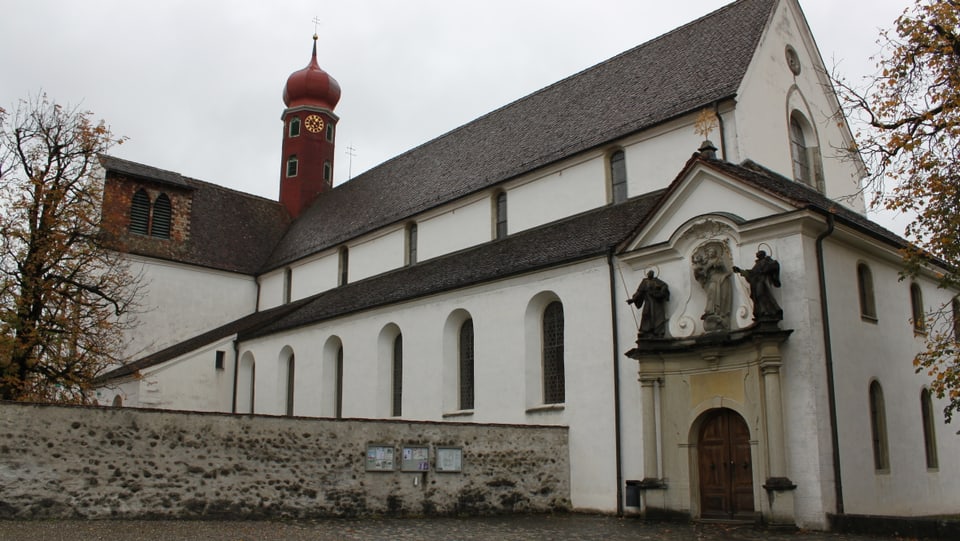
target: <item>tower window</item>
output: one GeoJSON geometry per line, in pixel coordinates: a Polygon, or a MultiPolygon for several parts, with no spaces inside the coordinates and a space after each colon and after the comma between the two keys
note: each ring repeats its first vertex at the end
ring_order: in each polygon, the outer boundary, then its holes
{"type": "Polygon", "coordinates": [[[293,177],[297,176],[298,170],[298,160],[296,155],[294,155],[289,157],[287,161],[286,172],[286,177],[293,177]]]}
{"type": "Polygon", "coordinates": [[[133,196],[131,208],[130,231],[137,234],[145,235],[149,235],[150,203],[150,199],[145,190],[140,189],[133,196]]]}
{"type": "Polygon", "coordinates": [[[332,167],[330,161],[325,161],[323,167],[323,180],[329,184],[332,178],[332,167]]]}
{"type": "Polygon", "coordinates": [[[154,237],[162,238],[166,239],[170,237],[170,224],[172,211],[170,200],[166,194],[160,194],[154,203],[150,235],[154,237]]]}
{"type": "Polygon", "coordinates": [[[326,126],[325,136],[327,141],[332,142],[334,139],[334,128],[333,124],[328,122],[326,126]]]}
{"type": "Polygon", "coordinates": [[[300,135],[300,125],[301,123],[299,117],[293,117],[289,123],[289,137],[296,137],[300,135]]]}
{"type": "Polygon", "coordinates": [[[145,190],[140,189],[133,195],[130,212],[130,232],[165,239],[170,239],[172,211],[170,199],[166,194],[161,193],[151,206],[150,198],[145,190]]]}
{"type": "Polygon", "coordinates": [[[623,150],[619,150],[610,155],[610,175],[612,199],[613,203],[619,203],[627,199],[627,180],[625,158],[625,154],[623,150]]]}

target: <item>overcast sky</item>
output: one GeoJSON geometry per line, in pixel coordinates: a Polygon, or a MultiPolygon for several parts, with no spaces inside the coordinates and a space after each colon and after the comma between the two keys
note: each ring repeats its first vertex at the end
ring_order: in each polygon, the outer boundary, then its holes
{"type": "MultiPolygon", "coordinates": [[[[446,0],[254,1],[167,0],[147,3],[127,0],[7,0],[0,15],[0,108],[15,109],[17,101],[42,91],[61,104],[78,105],[108,122],[114,133],[130,139],[111,154],[273,199],[277,198],[280,163],[282,92],[287,76],[308,64],[315,17],[319,17],[319,64],[341,85],[335,178],[338,183],[492,110],[706,14],[728,2],[713,0],[650,1],[646,0],[479,0],[468,2],[446,0]]],[[[878,29],[890,27],[909,0],[800,0],[825,62],[854,80],[873,71],[878,29]]]]}

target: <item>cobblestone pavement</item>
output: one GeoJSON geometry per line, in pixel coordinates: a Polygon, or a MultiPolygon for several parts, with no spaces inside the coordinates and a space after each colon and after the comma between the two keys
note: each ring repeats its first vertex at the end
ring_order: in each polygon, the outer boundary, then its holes
{"type": "Polygon", "coordinates": [[[888,538],[816,532],[790,531],[771,531],[743,525],[669,523],[647,522],[636,519],[586,515],[563,515],[559,516],[517,516],[469,518],[391,519],[340,519],[305,521],[150,521],[115,520],[92,521],[76,520],[27,521],[0,521],[0,541],[159,541],[192,540],[204,541],[321,540],[351,541],[404,540],[511,541],[534,540],[636,541],[641,540],[746,541],[761,540],[784,541],[841,541],[896,540],[892,533],[888,538]]]}

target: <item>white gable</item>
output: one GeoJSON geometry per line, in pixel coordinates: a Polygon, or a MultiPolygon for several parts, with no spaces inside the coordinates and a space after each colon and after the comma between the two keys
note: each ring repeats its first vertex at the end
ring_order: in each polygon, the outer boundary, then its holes
{"type": "Polygon", "coordinates": [[[644,227],[628,246],[627,251],[667,242],[681,226],[696,217],[714,213],[733,215],[739,220],[748,221],[777,214],[794,209],[789,203],[720,173],[699,162],[688,170],[663,203],[644,227]]]}

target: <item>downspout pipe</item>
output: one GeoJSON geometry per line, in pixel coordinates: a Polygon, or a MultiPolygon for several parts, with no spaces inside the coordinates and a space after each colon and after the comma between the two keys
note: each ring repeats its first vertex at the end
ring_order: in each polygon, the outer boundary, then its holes
{"type": "Polygon", "coordinates": [[[816,238],[816,252],[818,268],[819,290],[821,305],[821,315],[827,383],[829,414],[831,429],[832,454],[836,507],[836,515],[844,515],[843,491],[840,459],[839,436],[837,416],[836,393],[829,318],[829,312],[827,298],[823,241],[835,231],[835,220],[832,213],[826,212],[827,229],[816,238]]]}
{"type": "Polygon", "coordinates": [[[620,378],[619,374],[620,366],[620,357],[618,352],[619,342],[618,326],[619,326],[617,307],[614,252],[614,248],[610,248],[607,259],[609,272],[612,336],[614,399],[615,444],[617,513],[619,517],[624,515],[624,506],[622,460],[620,378]]]}
{"type": "Polygon", "coordinates": [[[239,339],[235,339],[233,342],[234,356],[234,365],[233,388],[231,412],[235,414],[237,411],[237,396],[238,386],[239,364],[239,339]]]}
{"type": "Polygon", "coordinates": [[[728,161],[726,142],[726,138],[723,120],[719,110],[719,100],[714,103],[714,114],[718,121],[718,128],[720,136],[720,147],[722,159],[728,161]]]}

